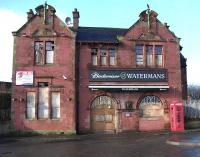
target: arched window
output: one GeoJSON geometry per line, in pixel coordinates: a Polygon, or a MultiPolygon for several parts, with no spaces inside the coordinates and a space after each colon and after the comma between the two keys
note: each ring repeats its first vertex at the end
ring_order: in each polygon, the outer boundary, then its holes
{"type": "Polygon", "coordinates": [[[160,117],[164,115],[164,109],[161,101],[159,97],[151,95],[149,96],[145,96],[141,101],[139,106],[140,112],[140,116],[143,117],[147,118],[154,117],[160,117]]]}
{"type": "Polygon", "coordinates": [[[145,96],[140,103],[140,108],[144,106],[145,105],[149,105],[147,104],[151,105],[155,104],[156,106],[156,104],[160,105],[161,103],[161,101],[159,97],[155,96],[151,95],[153,96],[145,96]]]}
{"type": "Polygon", "coordinates": [[[111,98],[107,96],[100,96],[96,98],[93,102],[91,108],[95,108],[99,109],[104,108],[114,108],[114,100],[111,98]]]}

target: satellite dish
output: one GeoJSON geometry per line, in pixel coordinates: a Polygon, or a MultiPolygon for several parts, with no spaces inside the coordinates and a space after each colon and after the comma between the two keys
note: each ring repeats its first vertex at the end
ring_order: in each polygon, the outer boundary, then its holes
{"type": "Polygon", "coordinates": [[[66,17],[65,22],[68,26],[69,25],[71,24],[71,18],[70,17],[66,17]]]}

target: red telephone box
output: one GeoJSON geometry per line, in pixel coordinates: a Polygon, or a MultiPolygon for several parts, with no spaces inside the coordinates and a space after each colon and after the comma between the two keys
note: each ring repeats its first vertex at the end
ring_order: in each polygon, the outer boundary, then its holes
{"type": "Polygon", "coordinates": [[[170,117],[171,127],[171,131],[184,131],[184,108],[183,103],[178,102],[174,102],[170,104],[170,117]]]}

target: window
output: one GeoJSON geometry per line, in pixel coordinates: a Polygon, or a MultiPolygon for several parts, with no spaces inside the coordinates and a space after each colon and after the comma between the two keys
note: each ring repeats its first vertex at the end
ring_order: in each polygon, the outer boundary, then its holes
{"type": "Polygon", "coordinates": [[[144,59],[143,54],[143,45],[136,45],[135,49],[136,57],[136,65],[139,66],[143,65],[143,57],[144,59]]]}
{"type": "Polygon", "coordinates": [[[106,48],[104,47],[99,49],[97,48],[91,48],[91,64],[94,66],[98,66],[99,63],[100,65],[101,66],[115,66],[117,63],[116,57],[117,53],[116,52],[116,48],[106,48]]]}
{"type": "Polygon", "coordinates": [[[96,48],[92,48],[91,51],[91,57],[92,61],[91,59],[92,65],[97,66],[98,63],[97,58],[98,58],[97,55],[98,49],[96,48]]]}
{"type": "Polygon", "coordinates": [[[53,119],[57,119],[60,118],[60,93],[58,92],[52,92],[52,117],[53,119]]]}
{"type": "Polygon", "coordinates": [[[144,118],[157,117],[157,118],[165,116],[164,115],[164,106],[163,106],[161,101],[159,97],[152,95],[147,95],[149,96],[145,96],[141,101],[139,106],[139,110],[140,116],[142,116],[144,118]]]}
{"type": "Polygon", "coordinates": [[[163,66],[163,55],[162,50],[163,52],[163,47],[160,45],[156,45],[155,48],[155,62],[156,66],[163,66]]]}
{"type": "Polygon", "coordinates": [[[106,49],[102,48],[101,50],[100,48],[100,57],[101,65],[105,66],[106,64],[107,66],[107,60],[106,53],[106,49]]]}
{"type": "Polygon", "coordinates": [[[48,118],[49,112],[49,90],[48,83],[38,83],[39,87],[39,98],[38,113],[38,118],[45,119],[43,118],[48,118]]]}
{"type": "Polygon", "coordinates": [[[114,48],[110,48],[109,51],[109,65],[113,66],[116,65],[116,50],[114,48]]]}
{"type": "Polygon", "coordinates": [[[133,109],[133,105],[132,101],[126,101],[125,104],[125,109],[133,109]]]}
{"type": "Polygon", "coordinates": [[[37,41],[39,42],[35,42],[35,63],[38,64],[43,64],[43,42],[37,41]]]}
{"type": "Polygon", "coordinates": [[[45,45],[46,51],[45,55],[46,53],[46,63],[48,64],[52,64],[54,61],[54,42],[52,41],[48,41],[48,43],[47,41],[45,45]]]}
{"type": "Polygon", "coordinates": [[[36,103],[36,93],[34,92],[27,92],[27,119],[34,119],[35,117],[35,113],[36,109],[35,111],[36,103]]]}
{"type": "Polygon", "coordinates": [[[150,95],[151,96],[145,96],[142,100],[140,104],[140,108],[141,107],[145,105],[158,104],[158,106],[161,102],[160,98],[159,97],[150,95]]]}
{"type": "Polygon", "coordinates": [[[135,47],[136,61],[136,65],[139,66],[143,66],[147,65],[145,66],[159,67],[163,67],[163,46],[161,45],[136,45],[135,47]]]}
{"type": "Polygon", "coordinates": [[[92,104],[92,108],[99,108],[97,109],[103,108],[107,108],[111,109],[109,108],[114,108],[114,103],[113,99],[107,96],[100,96],[98,97],[94,100],[92,104]]]}
{"type": "Polygon", "coordinates": [[[153,64],[153,46],[148,45],[147,47],[146,45],[146,60],[147,66],[152,66],[153,64]]]}
{"type": "Polygon", "coordinates": [[[53,41],[49,41],[45,42],[45,46],[44,47],[44,42],[42,41],[36,41],[35,44],[34,48],[35,54],[35,64],[39,65],[50,64],[54,63],[54,43],[53,41]]]}

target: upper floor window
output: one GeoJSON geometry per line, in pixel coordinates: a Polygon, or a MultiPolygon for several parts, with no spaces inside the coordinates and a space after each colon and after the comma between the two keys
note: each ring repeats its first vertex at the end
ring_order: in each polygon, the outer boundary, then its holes
{"type": "Polygon", "coordinates": [[[100,51],[100,59],[101,65],[105,66],[106,64],[107,66],[107,53],[105,48],[101,48],[100,51]]]}
{"type": "Polygon", "coordinates": [[[149,66],[153,65],[153,46],[149,45],[147,46],[146,47],[146,62],[147,66],[149,66]]]}
{"type": "Polygon", "coordinates": [[[162,63],[164,62],[163,59],[163,46],[161,45],[136,45],[135,47],[136,63],[137,66],[146,66],[159,67],[163,67],[164,64],[162,63]]]}
{"type": "Polygon", "coordinates": [[[143,45],[136,45],[135,49],[136,57],[136,65],[140,65],[138,66],[143,65],[144,56],[143,55],[143,45]]]}
{"type": "Polygon", "coordinates": [[[35,64],[39,65],[48,64],[53,64],[54,62],[54,42],[52,41],[46,41],[45,43],[42,41],[36,41],[35,44],[34,49],[35,47],[35,64]]]}
{"type": "Polygon", "coordinates": [[[91,64],[94,66],[98,66],[98,64],[101,66],[115,66],[117,63],[116,57],[117,59],[117,53],[116,48],[113,47],[109,48],[101,47],[103,48],[98,49],[100,48],[91,48],[91,64]]]}
{"type": "Polygon", "coordinates": [[[109,65],[113,66],[116,65],[116,49],[112,48],[110,48],[109,51],[109,65]]]}
{"type": "Polygon", "coordinates": [[[45,48],[46,52],[45,54],[46,56],[46,62],[47,64],[51,64],[54,63],[54,42],[52,41],[47,41],[45,44],[46,50],[45,48]]]}
{"type": "Polygon", "coordinates": [[[155,48],[155,62],[156,66],[163,66],[163,46],[159,45],[156,45],[155,48]]]}
{"type": "Polygon", "coordinates": [[[42,59],[43,55],[43,42],[37,41],[39,42],[35,42],[35,63],[38,64],[42,64],[43,62],[43,57],[42,59]]]}
{"type": "Polygon", "coordinates": [[[91,51],[91,61],[93,66],[97,66],[98,62],[97,57],[98,59],[97,52],[98,54],[98,49],[96,48],[92,48],[91,51]]]}

